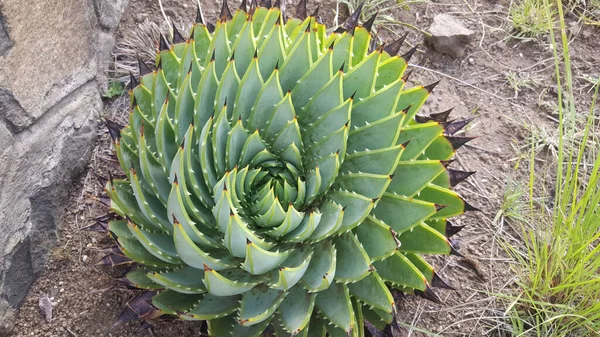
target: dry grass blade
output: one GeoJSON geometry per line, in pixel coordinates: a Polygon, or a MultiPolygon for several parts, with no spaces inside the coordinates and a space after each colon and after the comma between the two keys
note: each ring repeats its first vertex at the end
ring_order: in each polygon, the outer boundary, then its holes
{"type": "MultiPolygon", "coordinates": [[[[373,26],[373,32],[377,34],[377,29],[382,29],[389,33],[398,37],[402,35],[398,28],[402,26],[410,28],[419,32],[427,36],[430,34],[409,23],[400,21],[394,18],[395,11],[406,10],[409,6],[417,4],[426,4],[430,1],[422,0],[417,0],[405,1],[401,0],[397,1],[391,0],[340,0],[339,3],[345,5],[349,13],[353,13],[360,5],[362,3],[364,3],[360,17],[360,22],[365,22],[377,14],[373,26]]],[[[336,14],[336,18],[339,17],[339,6],[336,14]]]]}
{"type": "MultiPolygon", "coordinates": [[[[130,72],[135,78],[139,78],[139,68],[138,59],[151,66],[156,58],[156,50],[161,34],[168,37],[171,37],[171,26],[166,22],[159,24],[146,20],[139,24],[136,30],[129,32],[116,46],[113,52],[113,65],[110,72],[111,77],[123,83],[129,83],[130,72]]],[[[179,31],[186,37],[189,33],[189,25],[180,23],[176,25],[179,31]]]]}
{"type": "Polygon", "coordinates": [[[129,74],[132,73],[139,78],[138,58],[147,63],[152,62],[156,56],[156,43],[160,38],[160,34],[164,32],[163,28],[153,22],[146,20],[139,25],[139,29],[132,32],[120,42],[116,46],[113,53],[114,57],[114,64],[112,76],[124,83],[129,82],[129,74]]]}

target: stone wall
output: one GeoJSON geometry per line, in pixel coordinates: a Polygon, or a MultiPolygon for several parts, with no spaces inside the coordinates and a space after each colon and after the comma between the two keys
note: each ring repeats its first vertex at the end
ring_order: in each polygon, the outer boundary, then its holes
{"type": "Polygon", "coordinates": [[[57,240],[57,222],[69,201],[68,196],[87,166],[97,132],[97,122],[102,109],[101,92],[105,82],[104,70],[115,41],[113,36],[128,0],[44,0],[38,1],[0,0],[0,335],[5,335],[10,328],[12,317],[24,299],[30,286],[44,267],[45,255],[57,240]]]}

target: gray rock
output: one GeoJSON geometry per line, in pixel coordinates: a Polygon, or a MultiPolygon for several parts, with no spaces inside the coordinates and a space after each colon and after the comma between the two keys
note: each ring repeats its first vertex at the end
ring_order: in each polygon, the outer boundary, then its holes
{"type": "Polygon", "coordinates": [[[21,131],[27,127],[32,124],[33,120],[21,106],[19,102],[15,99],[13,95],[10,91],[6,89],[0,88],[0,119],[4,120],[7,126],[13,133],[17,133],[21,131]]]}
{"type": "Polygon", "coordinates": [[[177,17],[177,14],[174,9],[168,8],[165,9],[165,14],[171,18],[174,19],[177,17]]]}
{"type": "Polygon", "coordinates": [[[134,19],[137,23],[141,23],[147,19],[149,15],[146,13],[140,13],[136,15],[135,15],[134,19]]]}
{"type": "Polygon", "coordinates": [[[22,304],[32,283],[43,269],[48,248],[53,246],[57,238],[56,228],[70,191],[87,166],[97,131],[97,113],[102,109],[102,103],[95,83],[89,83],[69,95],[59,104],[45,114],[41,120],[16,136],[11,147],[0,156],[0,246],[3,250],[0,266],[0,333],[4,322],[9,323],[5,317],[22,304]]]}
{"type": "Polygon", "coordinates": [[[0,122],[0,155],[5,150],[12,145],[13,141],[13,136],[11,132],[4,124],[4,123],[0,122]]]}
{"type": "Polygon", "coordinates": [[[121,16],[123,12],[127,6],[129,0],[94,0],[95,9],[98,17],[99,22],[101,26],[107,29],[112,30],[118,27],[120,20],[121,16]]]}
{"type": "Polygon", "coordinates": [[[9,91],[31,118],[31,122],[35,121],[72,91],[93,79],[97,70],[93,45],[96,38],[96,18],[91,0],[58,0],[54,1],[27,1],[25,6],[23,1],[4,1],[1,10],[14,45],[0,59],[0,87],[9,91]]]}
{"type": "Polygon", "coordinates": [[[32,258],[30,250],[31,248],[31,239],[27,236],[24,241],[17,245],[12,253],[12,257],[4,279],[5,284],[3,288],[3,297],[11,306],[15,306],[21,303],[25,298],[28,290],[33,281],[34,274],[33,269],[32,258]]]}
{"type": "MultiPolygon", "coordinates": [[[[0,311],[0,336],[8,336],[17,309],[24,301],[31,285],[44,268],[47,253],[56,243],[58,226],[69,203],[69,193],[77,188],[78,179],[87,167],[97,132],[97,117],[102,108],[102,102],[96,81],[99,65],[108,63],[114,40],[110,32],[101,32],[93,0],[17,1],[3,1],[0,7],[0,311]]],[[[105,3],[113,3],[120,14],[127,0],[99,1],[105,3]]]]}
{"type": "Polygon", "coordinates": [[[98,74],[96,75],[96,79],[99,88],[102,94],[106,93],[108,89],[108,72],[110,64],[112,53],[115,43],[115,39],[112,34],[99,31],[96,45],[97,51],[96,50],[98,69],[98,74]]]}
{"type": "Polygon", "coordinates": [[[6,27],[5,19],[0,12],[0,56],[4,55],[8,50],[12,47],[13,43],[9,36],[8,30],[6,27]]]}
{"type": "Polygon", "coordinates": [[[0,336],[11,336],[12,327],[10,327],[8,322],[14,322],[16,314],[15,310],[5,301],[0,298],[0,319],[3,321],[0,321],[0,336]]]}
{"type": "Polygon", "coordinates": [[[434,17],[433,22],[429,29],[430,36],[426,37],[427,43],[433,47],[437,52],[447,54],[455,57],[459,57],[463,56],[470,41],[474,34],[474,32],[466,27],[458,18],[445,14],[439,14],[434,17]]]}

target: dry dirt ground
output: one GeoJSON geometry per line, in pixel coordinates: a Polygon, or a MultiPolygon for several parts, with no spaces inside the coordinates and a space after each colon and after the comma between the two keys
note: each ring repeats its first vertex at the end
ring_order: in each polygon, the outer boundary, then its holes
{"type": "MultiPolygon", "coordinates": [[[[439,294],[444,303],[440,305],[409,296],[399,304],[400,318],[407,328],[398,336],[502,336],[509,336],[507,321],[502,318],[507,305],[489,294],[512,291],[514,274],[504,253],[496,240],[507,228],[500,228],[492,221],[501,204],[507,180],[511,177],[518,179],[520,172],[513,169],[519,157],[518,148],[523,145],[532,127],[550,130],[556,127],[551,101],[556,101],[557,90],[553,78],[554,69],[551,48],[546,40],[516,40],[509,37],[511,27],[507,19],[508,3],[503,1],[475,0],[441,0],[428,3],[411,5],[409,10],[396,13],[396,19],[426,30],[437,13],[447,13],[460,17],[475,34],[473,41],[465,47],[464,57],[456,59],[437,53],[422,45],[412,60],[414,71],[411,85],[427,84],[442,79],[424,108],[424,113],[437,112],[454,107],[454,117],[477,117],[467,133],[479,137],[460,149],[453,167],[479,172],[459,186],[459,193],[483,211],[462,216],[455,223],[467,226],[458,236],[463,258],[454,256],[434,259],[440,273],[456,290],[440,290],[439,294]]],[[[74,192],[73,205],[60,226],[60,243],[51,250],[46,270],[32,288],[15,324],[15,336],[58,336],[63,337],[124,336],[153,336],[169,337],[198,336],[200,324],[193,322],[163,322],[148,330],[138,331],[139,323],[131,323],[111,328],[122,307],[133,294],[125,291],[105,291],[119,275],[118,271],[101,270],[93,265],[102,255],[98,248],[110,246],[110,240],[103,235],[79,230],[107,210],[99,201],[103,187],[95,176],[103,176],[118,165],[112,157],[109,136],[101,131],[97,150],[84,183],[84,190],[74,192]],[[37,308],[41,293],[54,297],[55,304],[52,321],[47,323],[37,308]]],[[[575,89],[581,102],[589,100],[589,83],[580,78],[587,75],[599,76],[600,65],[597,57],[600,46],[597,29],[579,25],[571,18],[572,52],[576,78],[575,89]]],[[[157,0],[132,0],[122,19],[119,39],[126,37],[145,19],[159,22],[163,20],[157,0]]],[[[195,5],[193,0],[164,0],[165,14],[178,22],[191,23],[195,15],[195,5]]],[[[331,24],[336,1],[328,0],[323,3],[322,13],[325,21],[331,24]]],[[[216,4],[202,1],[207,17],[212,20],[216,15],[216,4]]],[[[422,37],[419,32],[410,29],[409,44],[421,43],[422,37]]],[[[127,116],[127,112],[110,107],[106,114],[113,116],[127,116]]],[[[316,3],[311,3],[308,9],[314,9],[316,3]]]]}

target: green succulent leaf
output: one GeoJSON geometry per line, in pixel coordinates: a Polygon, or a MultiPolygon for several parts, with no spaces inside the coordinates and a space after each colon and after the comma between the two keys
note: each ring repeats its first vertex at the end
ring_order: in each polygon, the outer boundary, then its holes
{"type": "Polygon", "coordinates": [[[318,316],[314,314],[311,318],[309,326],[308,331],[307,337],[325,337],[327,333],[325,320],[318,316]]]}
{"type": "Polygon", "coordinates": [[[373,212],[373,216],[392,227],[395,231],[400,232],[414,227],[430,217],[437,212],[437,208],[435,204],[414,198],[410,198],[388,193],[385,193],[379,202],[373,212]]]}
{"type": "Polygon", "coordinates": [[[313,213],[305,214],[302,220],[298,226],[292,231],[284,236],[284,239],[289,242],[303,242],[310,238],[321,223],[322,214],[314,212],[313,213]]]}
{"type": "Polygon", "coordinates": [[[181,143],[182,140],[194,118],[194,107],[195,103],[193,90],[191,86],[191,73],[187,73],[179,90],[179,93],[175,108],[174,124],[175,136],[175,143],[181,143]]]}
{"type": "Polygon", "coordinates": [[[359,241],[367,253],[371,260],[371,262],[388,257],[395,253],[398,247],[399,243],[396,237],[396,234],[391,227],[369,215],[363,223],[354,230],[354,232],[357,236],[359,241]]]}
{"type": "Polygon", "coordinates": [[[218,21],[216,25],[215,29],[209,50],[211,50],[213,54],[215,66],[215,72],[218,74],[222,74],[225,68],[229,58],[230,54],[230,45],[228,40],[227,31],[227,24],[224,22],[218,21]]]}
{"type": "Polygon", "coordinates": [[[240,324],[247,326],[253,325],[261,322],[269,318],[285,298],[287,294],[281,290],[269,288],[265,286],[259,286],[244,293],[240,307],[240,311],[239,320],[240,324]]]}
{"type": "Polygon", "coordinates": [[[268,251],[249,241],[246,246],[246,258],[242,267],[245,270],[254,275],[260,275],[272,270],[281,264],[291,254],[291,250],[283,251],[268,251]]]}
{"type": "Polygon", "coordinates": [[[134,239],[128,239],[121,236],[118,240],[119,247],[123,254],[129,258],[134,261],[139,261],[145,265],[157,268],[164,268],[175,267],[178,265],[176,264],[169,263],[157,258],[146,249],[144,247],[140,242],[134,239]]]}
{"type": "Polygon", "coordinates": [[[302,279],[302,283],[309,292],[318,292],[325,289],[331,285],[336,272],[336,251],[334,246],[328,241],[323,241],[315,245],[315,252],[309,266],[302,279]]]}
{"type": "Polygon", "coordinates": [[[292,288],[279,307],[278,311],[280,315],[284,328],[289,332],[295,334],[304,329],[308,324],[314,307],[316,295],[315,293],[309,293],[301,287],[297,286],[292,288]]]}
{"type": "Polygon", "coordinates": [[[110,220],[108,223],[108,228],[111,233],[116,237],[133,240],[135,238],[134,234],[130,231],[128,226],[128,222],[124,220],[110,220]]]}
{"type": "Polygon", "coordinates": [[[279,71],[275,70],[267,80],[257,95],[256,100],[249,116],[247,128],[250,130],[258,129],[262,130],[268,121],[270,116],[271,116],[275,106],[282,100],[283,96],[282,90],[279,81],[279,71]]]}
{"type": "Polygon", "coordinates": [[[337,255],[336,264],[336,271],[335,280],[338,282],[343,282],[345,283],[358,281],[364,278],[371,270],[370,260],[369,257],[356,236],[351,233],[347,233],[340,236],[335,242],[337,255]]]}
{"type": "Polygon", "coordinates": [[[348,289],[344,284],[339,283],[335,283],[323,291],[318,293],[316,299],[316,305],[320,312],[332,323],[337,327],[343,330],[347,333],[352,330],[354,321],[352,306],[348,289]]]}
{"type": "Polygon", "coordinates": [[[449,254],[451,249],[450,245],[447,239],[444,235],[427,225],[423,223],[399,235],[399,239],[401,243],[400,251],[407,252],[426,254],[449,254]],[[422,242],[428,242],[428,245],[423,246],[422,242]]]}
{"type": "Polygon", "coordinates": [[[204,283],[209,293],[216,296],[231,296],[245,293],[259,283],[260,279],[239,269],[232,269],[222,270],[221,272],[205,267],[204,270],[204,283]]]}
{"type": "Polygon", "coordinates": [[[393,316],[392,315],[377,309],[373,308],[372,309],[367,306],[362,306],[362,312],[364,319],[373,325],[380,330],[385,330],[386,326],[392,323],[393,316]]]}
{"type": "Polygon", "coordinates": [[[194,295],[186,294],[169,290],[164,290],[152,298],[152,304],[164,313],[170,315],[175,315],[180,312],[184,312],[189,310],[193,308],[201,299],[203,295],[194,295]]]}
{"type": "Polygon", "coordinates": [[[395,56],[384,60],[385,56],[382,56],[382,62],[379,63],[378,72],[378,76],[375,87],[377,91],[378,90],[396,81],[400,78],[399,74],[403,74],[407,67],[407,62],[403,58],[395,56]]]}
{"type": "Polygon", "coordinates": [[[375,79],[377,76],[377,70],[379,59],[381,54],[377,52],[371,54],[361,62],[353,67],[344,77],[343,83],[344,97],[347,98],[353,95],[357,99],[361,99],[370,95],[374,90],[375,79]]]}
{"type": "Polygon", "coordinates": [[[129,221],[128,226],[130,230],[141,244],[143,245],[146,250],[157,258],[168,263],[178,264],[182,262],[177,255],[171,235],[150,232],[144,230],[130,222],[129,221]]]}
{"type": "Polygon", "coordinates": [[[403,146],[399,145],[397,146],[374,150],[367,150],[359,152],[355,152],[351,154],[347,154],[343,165],[340,171],[343,173],[350,172],[361,173],[366,173],[384,175],[392,174],[396,167],[399,159],[404,150],[403,146]]]}
{"type": "Polygon", "coordinates": [[[383,260],[374,262],[373,264],[379,274],[384,280],[393,284],[416,289],[424,290],[426,286],[426,280],[422,273],[410,261],[404,254],[398,252],[393,255],[383,260]]]}
{"type": "Polygon", "coordinates": [[[184,318],[195,320],[215,320],[213,319],[224,317],[236,311],[238,307],[241,297],[240,295],[234,296],[216,296],[209,294],[205,294],[199,302],[191,309],[182,314],[184,318]]]}
{"type": "Polygon", "coordinates": [[[310,45],[311,34],[312,35],[316,34],[312,31],[308,31],[304,30],[304,32],[300,34],[299,40],[292,44],[290,44],[291,49],[287,52],[290,56],[286,58],[281,68],[281,72],[280,76],[282,89],[286,92],[294,88],[296,83],[302,76],[308,72],[312,64],[312,55],[310,45]]]}
{"type": "Polygon", "coordinates": [[[431,183],[438,176],[445,171],[444,165],[440,161],[434,160],[421,160],[417,161],[401,161],[396,168],[394,178],[388,188],[389,192],[409,197],[413,197],[431,183]]]}
{"type": "MultiPolygon", "coordinates": [[[[246,74],[247,70],[251,63],[256,49],[256,45],[255,41],[253,37],[254,34],[252,21],[245,20],[243,25],[237,35],[242,37],[235,40],[232,48],[235,52],[234,59],[235,57],[235,67],[238,74],[246,74]]],[[[229,34],[230,37],[233,37],[234,35],[229,34]]],[[[239,12],[243,14],[245,13],[239,12]]]]}
{"type": "MultiPolygon", "coordinates": [[[[142,133],[138,141],[139,145],[139,156],[141,172],[148,184],[162,204],[164,204],[168,198],[170,190],[170,184],[167,177],[164,173],[164,171],[158,160],[152,153],[152,151],[147,144],[146,141],[145,133],[142,133]]],[[[150,131],[149,135],[153,135],[150,131]]]]}
{"type": "Polygon", "coordinates": [[[400,95],[400,90],[403,88],[404,82],[400,79],[388,86],[380,89],[373,94],[356,103],[352,109],[352,114],[351,129],[354,130],[356,128],[365,126],[369,123],[373,123],[394,113],[402,111],[403,110],[397,108],[400,95]]]}
{"type": "Polygon", "coordinates": [[[203,270],[205,265],[212,269],[219,270],[233,267],[234,263],[234,259],[223,251],[208,252],[202,249],[197,245],[192,240],[184,230],[181,224],[175,223],[174,237],[175,247],[178,254],[183,261],[190,266],[203,270]]]}
{"type": "Polygon", "coordinates": [[[368,276],[357,282],[347,285],[351,295],[362,302],[380,310],[391,313],[394,303],[394,301],[390,292],[385,284],[377,272],[371,272],[368,276]]]}
{"type": "Polygon", "coordinates": [[[147,277],[146,274],[145,268],[139,267],[131,271],[126,274],[125,278],[135,287],[141,289],[153,290],[157,290],[164,289],[162,285],[154,282],[151,278],[147,277]]]}
{"type": "Polygon", "coordinates": [[[173,291],[186,294],[197,294],[206,292],[206,288],[202,280],[204,277],[204,271],[193,267],[186,266],[181,268],[170,271],[158,272],[150,272],[146,274],[147,278],[158,284],[159,284],[173,291]]]}
{"type": "Polygon", "coordinates": [[[325,55],[321,57],[312,65],[310,69],[298,82],[291,92],[291,95],[294,106],[299,107],[304,107],[314,95],[330,81],[333,72],[332,63],[332,52],[328,51],[325,55]]]}

